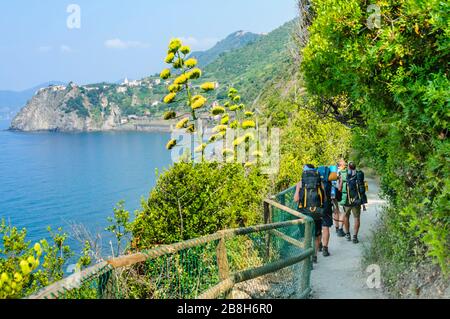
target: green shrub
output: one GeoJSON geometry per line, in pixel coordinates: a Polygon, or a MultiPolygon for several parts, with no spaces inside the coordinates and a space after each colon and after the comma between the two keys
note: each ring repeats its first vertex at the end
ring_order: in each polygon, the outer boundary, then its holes
{"type": "Polygon", "coordinates": [[[213,233],[219,230],[229,228],[255,224],[261,221],[262,211],[262,201],[265,197],[267,192],[267,182],[265,177],[259,173],[257,169],[246,172],[242,165],[236,164],[203,163],[194,165],[189,163],[180,163],[175,165],[160,176],[156,186],[152,191],[148,200],[142,202],[142,208],[133,224],[134,246],[138,248],[148,248],[156,245],[173,243],[213,233]]]}
{"type": "MultiPolygon", "coordinates": [[[[315,17],[310,30],[310,40],[304,51],[303,70],[309,92],[327,99],[343,96],[347,99],[347,108],[335,109],[335,116],[345,118],[359,113],[364,122],[355,132],[355,146],[360,158],[377,170],[382,182],[382,188],[396,214],[388,214],[388,225],[397,225],[391,229],[398,243],[384,249],[384,255],[387,260],[392,256],[403,256],[396,247],[408,247],[410,255],[413,248],[421,252],[417,257],[430,256],[438,263],[443,271],[449,273],[450,267],[449,171],[450,171],[448,130],[450,117],[449,64],[450,54],[448,17],[450,13],[450,6],[448,2],[436,0],[425,1],[415,0],[377,2],[381,10],[382,24],[380,29],[370,29],[365,25],[371,13],[367,12],[367,1],[312,0],[315,17]]],[[[319,107],[321,112],[336,105],[327,104],[319,107]]]]}

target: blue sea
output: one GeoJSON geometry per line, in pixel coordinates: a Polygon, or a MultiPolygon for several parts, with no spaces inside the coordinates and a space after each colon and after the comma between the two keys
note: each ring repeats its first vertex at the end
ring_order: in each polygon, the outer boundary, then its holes
{"type": "MultiPolygon", "coordinates": [[[[72,235],[72,224],[82,225],[93,234],[101,234],[103,249],[109,247],[110,236],[104,230],[108,223],[106,218],[113,215],[113,208],[118,201],[125,200],[125,207],[134,215],[134,211],[140,208],[141,197],[147,198],[156,181],[156,170],[161,171],[171,165],[170,153],[164,148],[170,135],[163,133],[127,132],[101,133],[25,133],[0,131],[0,219],[4,218],[14,226],[27,228],[28,234],[27,238],[33,242],[43,238],[48,238],[47,226],[54,228],[62,227],[70,236],[69,243],[75,250],[79,250],[80,244],[72,235]]],[[[9,123],[1,122],[0,129],[6,129],[9,123]]]]}

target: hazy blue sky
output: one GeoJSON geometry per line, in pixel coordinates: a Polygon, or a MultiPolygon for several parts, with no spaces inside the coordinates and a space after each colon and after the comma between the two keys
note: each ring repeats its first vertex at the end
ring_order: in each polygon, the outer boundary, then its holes
{"type": "MultiPolygon", "coordinates": [[[[116,81],[127,76],[134,79],[158,72],[163,65],[162,60],[166,52],[166,45],[171,37],[181,37],[191,44],[194,50],[205,50],[234,31],[243,30],[259,33],[268,32],[296,17],[295,0],[175,0],[169,1],[147,0],[15,0],[1,2],[0,36],[0,89],[22,90],[50,80],[68,81],[72,80],[81,84],[104,81],[116,81]],[[68,28],[67,23],[69,16],[77,18],[67,11],[69,4],[77,4],[81,10],[80,14],[81,24],[80,28],[68,28]]],[[[76,20],[70,20],[73,26],[76,20]]]]}

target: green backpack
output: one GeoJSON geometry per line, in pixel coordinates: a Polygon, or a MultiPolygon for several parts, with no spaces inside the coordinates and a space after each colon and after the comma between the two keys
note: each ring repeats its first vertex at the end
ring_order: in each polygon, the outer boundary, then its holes
{"type": "Polygon", "coordinates": [[[347,176],[348,172],[345,168],[345,170],[339,172],[340,177],[341,175],[342,181],[342,198],[340,202],[338,203],[344,206],[348,205],[347,186],[347,176]]]}

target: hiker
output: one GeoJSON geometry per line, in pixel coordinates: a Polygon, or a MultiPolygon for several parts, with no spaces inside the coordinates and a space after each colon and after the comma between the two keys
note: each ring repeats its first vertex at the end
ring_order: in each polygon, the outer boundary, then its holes
{"type": "Polygon", "coordinates": [[[298,203],[298,211],[303,214],[312,217],[314,221],[315,229],[314,237],[315,238],[313,262],[317,264],[317,254],[319,249],[322,230],[322,211],[324,202],[326,199],[326,195],[319,174],[313,165],[308,164],[303,167],[302,180],[297,184],[294,201],[298,203]]]}
{"type": "Polygon", "coordinates": [[[322,166],[317,169],[320,176],[322,184],[325,193],[324,202],[322,212],[322,232],[321,241],[319,245],[319,251],[321,251],[324,257],[330,256],[328,246],[330,238],[330,229],[333,225],[333,208],[331,199],[332,187],[332,182],[337,180],[337,166],[322,166]]]}
{"type": "Polygon", "coordinates": [[[357,171],[355,163],[351,162],[348,165],[348,170],[344,170],[340,172],[339,185],[339,189],[342,193],[342,198],[341,203],[343,206],[345,215],[344,220],[344,230],[346,234],[345,236],[348,241],[352,241],[356,244],[359,243],[358,236],[360,225],[361,206],[367,203],[366,190],[367,186],[364,180],[364,173],[361,171],[357,171]],[[350,215],[353,214],[354,224],[354,234],[352,239],[350,231],[350,215]]]}
{"type": "MultiPolygon", "coordinates": [[[[339,180],[332,182],[332,194],[331,194],[333,206],[333,217],[336,229],[336,233],[338,237],[345,237],[345,233],[343,228],[344,226],[344,222],[345,214],[340,211],[339,203],[342,199],[342,193],[339,189],[339,180]]],[[[340,177],[340,173],[346,169],[346,163],[344,159],[340,159],[337,164],[337,173],[340,177]]]]}

